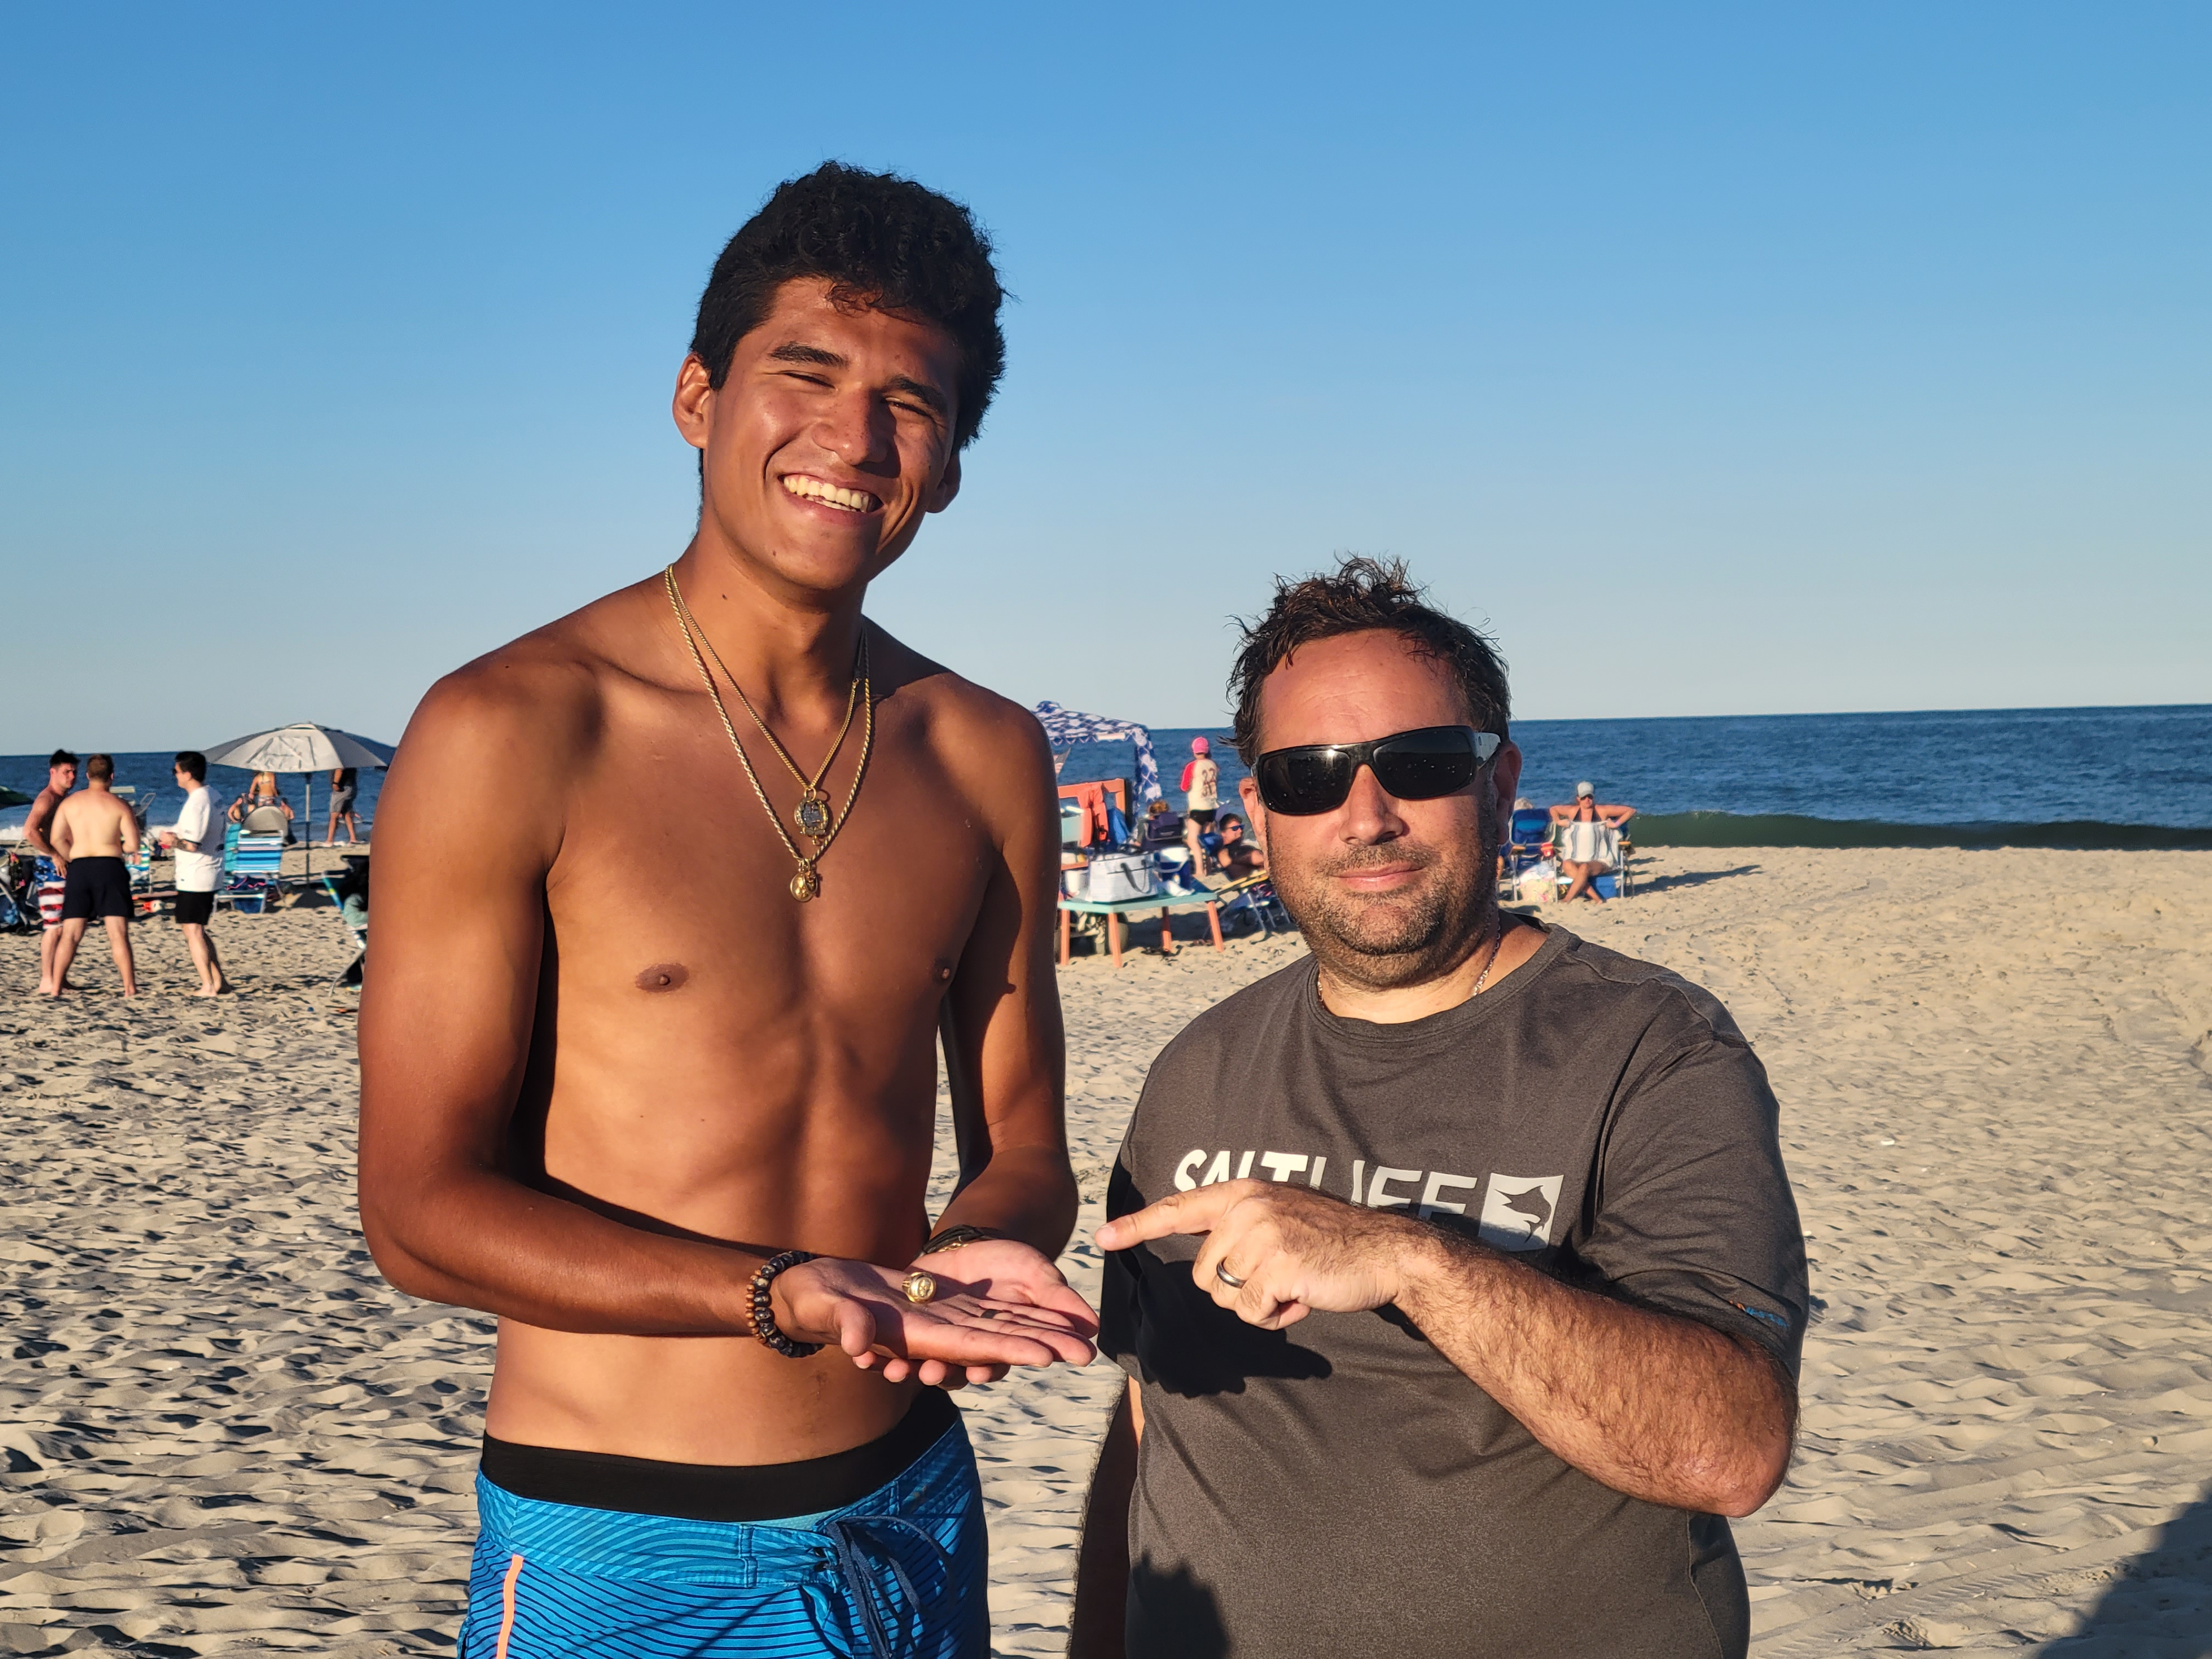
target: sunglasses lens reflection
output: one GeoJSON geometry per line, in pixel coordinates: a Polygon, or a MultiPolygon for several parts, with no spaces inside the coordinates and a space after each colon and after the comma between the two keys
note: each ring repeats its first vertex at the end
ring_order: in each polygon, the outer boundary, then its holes
{"type": "Polygon", "coordinates": [[[1259,782],[1269,809],[1294,816],[1315,814],[1333,810],[1347,798],[1355,767],[1350,757],[1333,749],[1317,748],[1283,751],[1263,758],[1259,782]]]}
{"type": "Polygon", "coordinates": [[[1377,780],[1387,792],[1401,799],[1416,800],[1435,799],[1457,791],[1472,780],[1475,769],[1472,751],[1462,744],[1455,753],[1394,747],[1375,756],[1377,780]]]}
{"type": "Polygon", "coordinates": [[[1474,778],[1479,766],[1474,735],[1462,728],[1446,727],[1401,733],[1369,744],[1286,749],[1261,756],[1254,773],[1261,797],[1270,811],[1291,816],[1310,816],[1334,811],[1345,802],[1360,764],[1371,765],[1382,789],[1401,800],[1433,799],[1463,788],[1474,778]]]}

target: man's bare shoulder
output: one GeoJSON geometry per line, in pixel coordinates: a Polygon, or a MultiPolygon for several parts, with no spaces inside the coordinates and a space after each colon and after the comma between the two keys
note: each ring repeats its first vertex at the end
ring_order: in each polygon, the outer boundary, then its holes
{"type": "Polygon", "coordinates": [[[872,673],[881,704],[915,720],[919,738],[928,744],[964,795],[1005,831],[1020,813],[1050,798],[1051,752],[1042,726],[1030,711],[907,647],[872,625],[872,673]]]}
{"type": "Polygon", "coordinates": [[[932,737],[945,746],[948,754],[983,754],[1002,769],[1010,757],[1048,763],[1049,750],[1042,726],[1028,709],[921,654],[874,626],[872,653],[882,660],[871,667],[881,696],[912,697],[918,712],[927,717],[932,737]]]}
{"type": "Polygon", "coordinates": [[[634,678],[650,615],[638,603],[641,583],[616,592],[467,663],[436,681],[416,709],[401,745],[401,763],[412,756],[474,760],[497,756],[509,773],[518,765],[539,772],[573,763],[597,736],[612,683],[634,678]]]}

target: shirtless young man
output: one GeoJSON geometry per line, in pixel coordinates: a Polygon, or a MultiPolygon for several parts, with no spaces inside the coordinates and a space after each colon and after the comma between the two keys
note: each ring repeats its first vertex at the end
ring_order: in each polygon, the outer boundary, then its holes
{"type": "Polygon", "coordinates": [[[380,803],[374,963],[362,1005],[361,1212],[377,1261],[401,1289],[501,1316],[464,1656],[813,1653],[980,1656],[988,1646],[983,1530],[973,1455],[944,1389],[1026,1364],[1088,1361],[1096,1319],[1053,1267],[1077,1207],[1064,1137],[1062,1033],[1051,954],[1059,837],[1049,751],[1036,721],[862,621],[866,587],[951,501],[1003,359],[996,273],[965,210],[910,182],[831,165],[781,187],[717,260],[673,399],[677,426],[702,454],[699,529],[667,581],[653,574],[460,670],[432,690],[408,729],[380,803]],[[926,1212],[940,1026],[956,1084],[964,1185],[934,1224],[926,1212]],[[739,693],[821,790],[811,807],[739,693]]]}
{"type": "Polygon", "coordinates": [[[40,990],[42,994],[54,994],[68,988],[52,973],[53,960],[60,941],[60,908],[66,879],[67,860],[57,854],[48,837],[55,811],[76,785],[78,761],[72,752],[57,749],[50,757],[48,783],[34,799],[26,819],[23,841],[40,856],[33,877],[33,897],[40,908],[41,924],[40,990]]]}
{"type": "Polygon", "coordinates": [[[56,860],[64,869],[64,895],[48,994],[61,995],[67,988],[67,974],[92,919],[103,920],[125,996],[137,994],[130,933],[131,880],[126,860],[137,854],[140,830],[131,809],[111,791],[114,763],[107,754],[93,754],[87,761],[88,789],[60,801],[46,833],[56,860]]]}

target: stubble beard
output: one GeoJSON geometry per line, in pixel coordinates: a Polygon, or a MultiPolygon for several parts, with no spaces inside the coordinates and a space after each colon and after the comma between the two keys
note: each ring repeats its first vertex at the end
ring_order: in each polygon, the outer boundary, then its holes
{"type": "Polygon", "coordinates": [[[1389,896],[1364,898],[1347,893],[1335,878],[1365,867],[1404,861],[1411,850],[1398,843],[1351,849],[1323,864],[1270,869],[1277,894],[1322,966],[1334,977],[1368,991],[1397,989],[1437,979],[1465,962],[1497,926],[1496,860],[1500,840],[1486,812],[1474,848],[1418,849],[1425,865],[1416,880],[1389,896]]]}

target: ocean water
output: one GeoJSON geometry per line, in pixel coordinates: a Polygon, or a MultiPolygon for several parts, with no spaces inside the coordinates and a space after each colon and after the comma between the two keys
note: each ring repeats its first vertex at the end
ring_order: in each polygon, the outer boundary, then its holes
{"type": "MultiPolygon", "coordinates": [[[[1639,839],[1650,845],[2003,845],[2212,848],[2212,704],[2168,707],[1516,722],[1513,735],[1527,757],[1521,793],[1540,804],[1571,800],[1577,780],[1591,780],[1601,799],[1637,807],[1639,839]]],[[[1183,805],[1177,785],[1191,738],[1204,730],[1223,769],[1224,797],[1245,775],[1224,728],[1154,728],[1152,735],[1171,803],[1183,805]]],[[[155,823],[173,819],[178,801],[167,752],[118,755],[118,781],[137,785],[155,823]]],[[[1066,759],[1062,782],[1133,775],[1133,750],[1127,743],[1078,746],[1066,759]]],[[[44,756],[0,757],[0,784],[32,794],[45,783],[44,756]]],[[[243,790],[250,774],[216,767],[210,781],[225,801],[243,790]]],[[[364,769],[358,811],[372,819],[382,774],[364,769]]],[[[317,836],[327,821],[327,775],[313,778],[317,836]]],[[[297,812],[302,807],[300,776],[279,780],[297,812]]],[[[0,811],[0,826],[20,820],[21,808],[0,811]]]]}
{"type": "MultiPolygon", "coordinates": [[[[1637,807],[1639,840],[1648,845],[2003,845],[2212,848],[2212,704],[2169,707],[1516,722],[1512,732],[1525,757],[1521,793],[1541,805],[1571,800],[1577,781],[1590,780],[1601,800],[1637,807]]],[[[1133,748],[1125,743],[1079,746],[1067,757],[1062,781],[1133,775],[1133,748]]],[[[1196,728],[1156,728],[1152,733],[1170,800],[1181,808],[1177,782],[1196,728]]],[[[1224,794],[1245,775],[1224,729],[1203,728],[1223,769],[1224,794]]]]}

